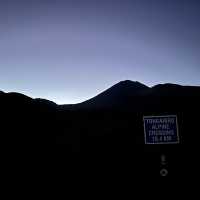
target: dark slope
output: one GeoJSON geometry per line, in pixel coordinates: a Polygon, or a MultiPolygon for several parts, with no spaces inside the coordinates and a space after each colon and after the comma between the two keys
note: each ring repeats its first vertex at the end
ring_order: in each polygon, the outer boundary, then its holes
{"type": "Polygon", "coordinates": [[[84,102],[78,104],[70,105],[60,105],[60,108],[64,110],[79,111],[101,111],[124,112],[136,112],[141,113],[150,112],[150,113],[158,111],[159,113],[162,109],[162,112],[180,111],[189,107],[183,106],[188,103],[192,106],[198,104],[200,94],[199,93],[200,87],[190,86],[184,86],[173,84],[160,84],[150,88],[140,83],[127,80],[128,81],[122,81],[96,96],[84,102]]]}
{"type": "Polygon", "coordinates": [[[13,150],[25,145],[34,147],[34,150],[42,146],[49,150],[47,146],[57,143],[56,147],[57,165],[62,172],[62,166],[73,171],[73,168],[80,171],[80,165],[83,171],[95,174],[99,170],[105,174],[110,173],[112,177],[121,170],[127,176],[133,177],[137,175],[141,177],[150,176],[154,177],[159,175],[161,154],[165,154],[169,163],[168,166],[171,176],[180,176],[183,172],[189,176],[192,172],[190,168],[197,169],[198,165],[190,165],[198,155],[199,145],[199,135],[200,91],[200,87],[184,86],[169,84],[161,84],[150,88],[138,82],[126,81],[122,81],[93,98],[80,104],[70,105],[58,105],[53,102],[42,99],[33,99],[24,95],[16,93],[8,93],[0,92],[1,125],[1,137],[3,144],[13,150]],[[143,115],[177,115],[178,119],[180,139],[180,144],[176,145],[144,145],[144,138],[143,115]],[[72,162],[65,156],[70,152],[81,152],[82,157],[72,162]]]}
{"type": "Polygon", "coordinates": [[[127,81],[123,81],[113,86],[109,89],[100,94],[93,98],[81,104],[83,105],[80,106],[90,108],[91,105],[95,110],[95,108],[99,109],[108,108],[116,108],[120,109],[121,107],[125,109],[125,106],[130,105],[130,100],[139,96],[143,96],[149,89],[148,87],[138,82],[127,81]]]}
{"type": "MultiPolygon", "coordinates": [[[[56,122],[56,115],[57,105],[44,100],[45,101],[36,100],[21,94],[15,93],[0,93],[0,119],[1,123],[0,132],[1,146],[2,152],[1,161],[3,169],[2,171],[6,176],[8,180],[19,180],[24,181],[28,185],[33,185],[34,181],[45,179],[43,180],[48,180],[48,176],[53,171],[51,162],[55,159],[53,156],[55,151],[53,151],[52,146],[55,142],[56,122]]],[[[17,188],[17,185],[14,186],[17,188]]]]}
{"type": "Polygon", "coordinates": [[[1,137],[5,144],[17,146],[24,145],[36,145],[48,143],[51,141],[53,144],[53,132],[50,132],[48,129],[49,124],[55,124],[55,116],[57,105],[55,104],[49,103],[49,101],[33,99],[29,97],[22,94],[16,93],[4,93],[0,97],[0,106],[1,114],[0,118],[2,123],[1,132],[1,137]]]}
{"type": "Polygon", "coordinates": [[[63,109],[78,110],[116,110],[127,111],[131,109],[134,104],[134,101],[138,101],[138,98],[143,97],[149,92],[150,88],[138,82],[134,82],[129,80],[125,80],[127,81],[122,81],[116,84],[105,91],[94,97],[84,102],[78,104],[67,106],[69,105],[62,105],[63,109]]]}

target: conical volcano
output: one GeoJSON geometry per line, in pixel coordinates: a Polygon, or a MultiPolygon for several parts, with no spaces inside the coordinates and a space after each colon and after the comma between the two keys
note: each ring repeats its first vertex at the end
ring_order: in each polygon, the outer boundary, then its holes
{"type": "Polygon", "coordinates": [[[78,104],[76,104],[76,107],[82,109],[117,109],[119,110],[122,106],[124,110],[126,105],[127,106],[132,102],[139,97],[144,95],[148,93],[150,89],[149,87],[141,83],[128,80],[126,80],[118,83],[94,97],[88,100],[78,104]]]}

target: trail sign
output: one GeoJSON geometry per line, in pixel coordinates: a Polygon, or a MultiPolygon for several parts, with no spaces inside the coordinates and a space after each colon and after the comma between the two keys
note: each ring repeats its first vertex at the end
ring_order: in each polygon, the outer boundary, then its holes
{"type": "Polygon", "coordinates": [[[169,115],[167,116],[144,116],[143,118],[144,124],[145,144],[168,144],[179,143],[179,138],[178,127],[177,116],[175,115],[169,115]]]}

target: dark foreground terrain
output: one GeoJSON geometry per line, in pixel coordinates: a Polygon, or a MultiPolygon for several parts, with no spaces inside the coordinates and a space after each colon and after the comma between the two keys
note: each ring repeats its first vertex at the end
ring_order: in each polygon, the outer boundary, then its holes
{"type": "Polygon", "coordinates": [[[97,181],[100,180],[116,182],[131,181],[137,178],[160,177],[160,172],[163,168],[167,170],[167,176],[177,179],[184,176],[185,177],[197,178],[199,175],[199,158],[200,120],[199,116],[200,110],[200,87],[182,86],[171,84],[158,85],[150,88],[138,82],[126,81],[122,81],[104,92],[89,100],[79,104],[71,105],[58,105],[53,102],[43,99],[33,99],[18,93],[8,93],[0,92],[1,128],[1,141],[3,148],[3,154],[7,159],[12,160],[16,165],[21,164],[33,167],[38,170],[32,170],[39,172],[43,167],[44,173],[49,170],[55,172],[56,176],[61,178],[65,176],[71,177],[72,179],[97,181]],[[143,116],[164,116],[167,115],[177,115],[180,143],[176,144],[161,144],[151,145],[145,144],[144,135],[144,129],[143,116]]]}

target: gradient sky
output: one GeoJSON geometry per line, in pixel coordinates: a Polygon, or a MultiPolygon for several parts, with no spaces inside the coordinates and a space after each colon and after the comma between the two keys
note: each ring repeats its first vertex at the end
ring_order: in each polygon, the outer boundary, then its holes
{"type": "Polygon", "coordinates": [[[185,85],[200,85],[200,0],[194,0],[53,0],[0,0],[0,90],[7,92],[13,91],[23,93],[34,98],[38,97],[52,100],[59,104],[79,103],[96,95],[119,81],[127,79],[138,81],[150,86],[160,83],[170,82],[185,85]]]}

